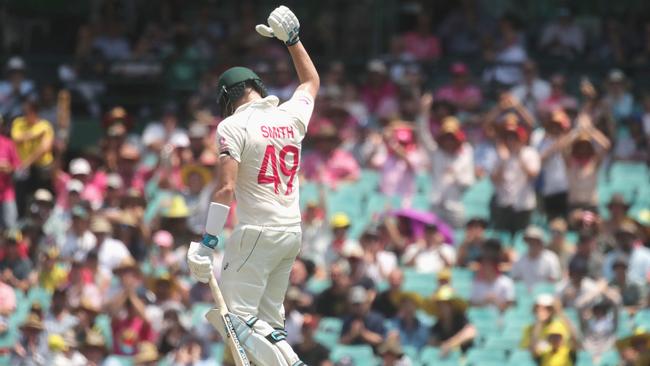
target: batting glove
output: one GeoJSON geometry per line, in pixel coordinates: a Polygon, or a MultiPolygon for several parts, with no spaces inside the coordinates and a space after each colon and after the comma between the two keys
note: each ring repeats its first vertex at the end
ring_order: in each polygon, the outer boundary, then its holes
{"type": "Polygon", "coordinates": [[[213,267],[212,268],[213,254],[213,249],[210,248],[198,242],[191,242],[187,255],[188,265],[191,275],[198,281],[204,283],[208,283],[212,275],[213,267]]]}
{"type": "Polygon", "coordinates": [[[288,46],[296,44],[299,40],[299,35],[300,24],[295,14],[290,9],[285,6],[280,6],[271,12],[268,18],[268,26],[263,24],[258,24],[255,28],[260,35],[267,37],[275,37],[284,42],[288,46]]]}

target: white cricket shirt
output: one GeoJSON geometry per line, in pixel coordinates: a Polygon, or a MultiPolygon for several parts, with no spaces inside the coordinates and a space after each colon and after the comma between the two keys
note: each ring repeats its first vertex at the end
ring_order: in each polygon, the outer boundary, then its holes
{"type": "Polygon", "coordinates": [[[217,130],[220,154],[228,154],[239,163],[239,167],[235,191],[237,202],[237,213],[240,223],[264,226],[284,226],[300,223],[299,192],[298,172],[300,164],[301,143],[305,135],[314,106],[314,99],[305,91],[296,91],[291,99],[278,106],[279,100],[276,96],[270,96],[244,104],[237,109],[235,113],[221,122],[217,130]]]}

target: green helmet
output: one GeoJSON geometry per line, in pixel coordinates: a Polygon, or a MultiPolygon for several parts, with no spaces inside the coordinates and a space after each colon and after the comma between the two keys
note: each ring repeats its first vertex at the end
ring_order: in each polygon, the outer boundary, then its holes
{"type": "Polygon", "coordinates": [[[227,116],[234,112],[231,107],[233,103],[242,97],[247,86],[251,87],[257,91],[263,98],[268,95],[266,88],[257,74],[249,68],[243,67],[232,67],[224,72],[219,78],[217,86],[217,100],[221,110],[222,115],[227,116]]]}

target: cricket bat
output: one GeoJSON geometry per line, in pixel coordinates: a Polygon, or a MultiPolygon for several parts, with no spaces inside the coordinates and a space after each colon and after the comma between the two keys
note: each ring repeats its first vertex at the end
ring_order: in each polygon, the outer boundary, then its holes
{"type": "Polygon", "coordinates": [[[209,282],[210,288],[218,310],[218,314],[215,312],[209,312],[205,315],[211,324],[218,324],[222,322],[227,336],[224,341],[232,353],[236,366],[252,366],[237,336],[229,313],[216,279],[213,274],[209,282]]]}

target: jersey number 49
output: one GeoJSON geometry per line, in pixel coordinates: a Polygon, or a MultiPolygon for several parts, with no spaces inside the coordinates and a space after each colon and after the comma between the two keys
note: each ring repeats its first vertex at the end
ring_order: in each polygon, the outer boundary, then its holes
{"type": "Polygon", "coordinates": [[[293,181],[298,170],[300,160],[298,147],[291,145],[284,146],[277,155],[275,145],[267,145],[258,176],[258,184],[273,184],[275,193],[279,195],[279,187],[281,184],[281,179],[279,175],[278,170],[282,173],[282,175],[288,178],[286,185],[287,189],[284,195],[290,195],[293,191],[293,181]],[[287,165],[288,155],[292,162],[290,166],[287,165]],[[271,174],[268,174],[270,165],[271,174]]]}

